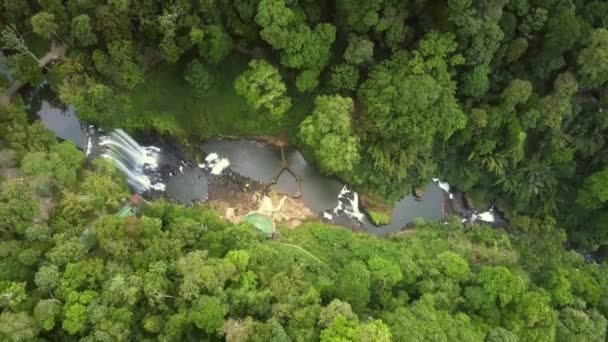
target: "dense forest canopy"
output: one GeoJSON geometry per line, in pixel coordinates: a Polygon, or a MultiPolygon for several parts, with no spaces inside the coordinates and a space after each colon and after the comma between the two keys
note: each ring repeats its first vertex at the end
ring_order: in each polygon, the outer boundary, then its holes
{"type": "MultiPolygon", "coordinates": [[[[248,224],[233,225],[219,218],[215,213],[201,206],[186,207],[162,201],[152,202],[140,215],[123,218],[115,215],[128,191],[125,180],[110,162],[100,159],[85,164],[84,154],[68,142],[39,145],[40,139],[22,156],[20,169],[15,168],[19,156],[14,150],[2,149],[0,173],[7,178],[0,183],[0,338],[4,341],[60,340],[65,341],[189,341],[200,340],[263,341],[605,341],[608,324],[608,264],[587,263],[578,252],[564,250],[565,232],[556,226],[555,220],[520,217],[512,221],[512,234],[483,226],[463,227],[458,217],[445,224],[417,222],[409,234],[383,239],[312,221],[295,229],[283,228],[278,239],[268,240],[248,224]]],[[[37,130],[34,125],[25,128],[29,133],[37,130]]]]}
{"type": "Polygon", "coordinates": [[[0,233],[0,336],[5,340],[156,340],[225,339],[233,341],[392,340],[489,341],[605,341],[608,313],[608,272],[605,264],[587,264],[566,245],[606,254],[608,249],[608,119],[605,109],[608,89],[608,2],[593,0],[198,0],[0,0],[0,47],[15,83],[0,76],[0,233]],[[71,143],[58,143],[39,121],[31,121],[20,98],[11,97],[17,83],[40,84],[45,78],[64,104],[74,106],[80,121],[101,127],[164,134],[190,143],[216,136],[276,136],[282,133],[325,173],[336,175],[373,200],[390,204],[434,177],[441,177],[465,193],[472,206],[497,205],[511,221],[511,235],[481,227],[466,231],[456,222],[445,225],[419,222],[412,235],[382,240],[312,223],[293,231],[285,229],[279,241],[263,241],[246,225],[228,225],[206,209],[156,202],[139,218],[121,219],[112,215],[129,191],[112,164],[87,160],[71,143]]]}
{"type": "Polygon", "coordinates": [[[46,71],[63,102],[76,106],[80,119],[97,125],[158,132],[187,138],[208,138],[217,134],[244,135],[274,135],[286,128],[292,141],[327,173],[335,174],[372,196],[391,203],[435,176],[443,176],[476,203],[499,202],[503,211],[540,217],[551,215],[567,228],[572,240],[593,250],[607,244],[606,215],[602,215],[607,189],[600,180],[606,168],[606,116],[603,112],[608,66],[608,4],[601,1],[522,0],[481,1],[459,0],[441,1],[347,0],[325,1],[244,0],[228,1],[34,1],[8,0],[2,1],[2,41],[10,71],[19,79],[37,85],[46,71]],[[67,45],[68,53],[59,63],[41,68],[37,62],[51,39],[67,45]],[[318,126],[324,121],[341,121],[340,127],[318,126]]]}

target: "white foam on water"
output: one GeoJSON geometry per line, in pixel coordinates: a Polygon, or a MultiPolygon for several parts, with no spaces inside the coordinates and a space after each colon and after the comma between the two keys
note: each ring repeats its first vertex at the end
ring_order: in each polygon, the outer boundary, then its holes
{"type": "Polygon", "coordinates": [[[364,214],[360,212],[359,207],[359,202],[357,193],[348,189],[346,185],[345,185],[340,192],[338,196],[338,204],[333,210],[333,214],[340,214],[341,211],[350,217],[362,222],[364,218],[364,214]],[[348,194],[352,194],[352,199],[347,197],[348,194]]]}
{"type": "Polygon", "coordinates": [[[93,146],[91,137],[88,137],[87,142],[86,156],[89,156],[92,150],[92,148],[93,146]]]}
{"type": "Polygon", "coordinates": [[[449,183],[445,182],[442,182],[440,179],[436,178],[432,178],[432,181],[435,183],[443,190],[447,193],[448,193],[450,199],[453,199],[454,197],[452,193],[450,191],[450,187],[449,183]]]}
{"type": "Polygon", "coordinates": [[[222,158],[213,166],[211,172],[213,175],[217,175],[221,174],[224,170],[230,166],[230,163],[228,159],[222,158]]]}
{"type": "Polygon", "coordinates": [[[149,187],[152,189],[159,191],[165,191],[166,187],[166,184],[162,183],[158,182],[160,183],[153,184],[149,187]]]}
{"type": "Polygon", "coordinates": [[[471,220],[472,221],[479,221],[486,222],[490,223],[495,221],[495,217],[493,207],[491,207],[488,211],[480,213],[476,213],[472,215],[471,220]]]}
{"type": "Polygon", "coordinates": [[[205,159],[205,164],[199,164],[199,167],[205,169],[210,169],[211,174],[216,175],[220,175],[224,170],[230,166],[230,161],[226,158],[222,158],[216,153],[210,153],[205,159]]]}
{"type": "Polygon", "coordinates": [[[468,219],[466,218],[462,218],[460,222],[465,223],[469,222],[474,223],[478,221],[489,223],[492,223],[496,221],[496,216],[494,213],[494,207],[492,206],[488,211],[482,212],[481,213],[475,212],[468,219]]]}

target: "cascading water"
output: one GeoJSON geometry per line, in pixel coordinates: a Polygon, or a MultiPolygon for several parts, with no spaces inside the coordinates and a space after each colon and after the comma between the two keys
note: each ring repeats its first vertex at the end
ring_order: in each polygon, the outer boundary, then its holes
{"type": "MultiPolygon", "coordinates": [[[[158,171],[158,163],[160,155],[160,149],[153,146],[141,146],[126,133],[122,129],[117,129],[109,134],[98,138],[98,144],[100,151],[100,156],[112,161],[117,168],[126,175],[129,185],[133,187],[137,192],[144,192],[152,190],[165,191],[165,185],[162,181],[162,177],[158,171]]],[[[89,147],[86,152],[90,153],[93,148],[92,138],[89,136],[89,147]]]]}

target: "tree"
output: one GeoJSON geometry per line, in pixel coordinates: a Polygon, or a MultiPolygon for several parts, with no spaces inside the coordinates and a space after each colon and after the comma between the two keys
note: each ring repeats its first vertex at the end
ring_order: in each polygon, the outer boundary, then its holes
{"type": "Polygon", "coordinates": [[[608,181],[608,169],[606,169],[595,173],[586,178],[578,191],[576,199],[577,203],[587,209],[597,209],[602,207],[603,203],[608,200],[608,187],[606,186],[608,181]]]}
{"type": "Polygon", "coordinates": [[[38,177],[46,177],[53,178],[60,187],[69,186],[73,186],[77,183],[77,178],[85,158],[84,154],[70,141],[66,141],[50,147],[49,153],[39,152],[32,152],[25,155],[22,161],[22,171],[27,175],[38,177]]]}
{"type": "Polygon", "coordinates": [[[351,304],[356,312],[362,312],[370,301],[371,290],[370,292],[371,282],[370,272],[362,261],[352,261],[338,274],[337,281],[337,287],[336,291],[337,297],[351,304]]]}
{"type": "Polygon", "coordinates": [[[107,128],[120,126],[124,119],[124,113],[128,111],[129,107],[128,98],[123,94],[117,94],[109,87],[103,84],[88,79],[85,84],[79,85],[75,85],[68,83],[63,84],[60,88],[60,97],[64,102],[71,103],[76,109],[77,115],[81,120],[107,128]]]}
{"type": "Polygon", "coordinates": [[[208,95],[214,84],[214,80],[212,76],[202,63],[196,59],[190,62],[187,67],[184,73],[184,77],[187,82],[195,89],[197,96],[203,97],[208,95]]]}
{"type": "MultiPolygon", "coordinates": [[[[418,184],[429,177],[432,169],[430,157],[433,147],[448,138],[455,132],[465,126],[466,118],[454,96],[455,84],[451,79],[449,73],[450,66],[463,60],[458,56],[450,57],[457,47],[452,34],[442,35],[432,31],[421,41],[418,49],[411,54],[396,52],[391,59],[375,67],[371,72],[368,80],[363,83],[358,92],[359,97],[365,107],[364,118],[364,144],[370,159],[369,173],[383,172],[390,182],[396,182],[390,188],[395,188],[396,184],[418,184]]],[[[400,197],[402,193],[396,194],[393,189],[390,197],[400,197]]],[[[385,196],[390,194],[378,187],[375,187],[385,196]]]]}
{"type": "Polygon", "coordinates": [[[286,5],[285,0],[261,0],[258,5],[258,12],[255,18],[256,23],[261,26],[260,37],[267,42],[274,48],[281,51],[281,65],[300,71],[296,84],[299,91],[304,92],[311,91],[318,83],[316,79],[326,65],[331,53],[331,45],[335,39],[335,26],[325,23],[320,23],[315,26],[314,30],[309,27],[302,16],[296,14],[286,5]]]}
{"type": "Polygon", "coordinates": [[[263,60],[252,60],[249,64],[249,68],[235,80],[234,86],[237,94],[244,97],[249,107],[259,112],[266,114],[272,121],[279,122],[282,120],[283,116],[291,106],[291,99],[287,94],[287,90],[277,69],[263,60]]]}
{"type": "Polygon", "coordinates": [[[491,70],[487,65],[479,65],[472,70],[464,76],[463,85],[463,89],[464,93],[475,98],[480,98],[488,91],[489,87],[489,82],[488,75],[491,70]]]}
{"type": "Polygon", "coordinates": [[[22,179],[13,178],[13,179],[0,183],[0,232],[10,235],[17,233],[22,234],[31,223],[38,211],[38,202],[34,200],[32,192],[22,179]]]}
{"type": "Polygon", "coordinates": [[[608,79],[608,67],[605,66],[608,61],[608,30],[601,28],[591,32],[591,35],[588,40],[588,45],[586,48],[582,49],[578,57],[579,75],[580,75],[581,85],[586,88],[592,88],[602,86],[608,79]]]}
{"type": "Polygon", "coordinates": [[[7,307],[16,311],[21,303],[26,300],[27,296],[25,288],[26,283],[9,282],[4,281],[0,286],[0,307],[7,307]]]}
{"type": "Polygon", "coordinates": [[[300,138],[304,144],[315,156],[320,167],[323,172],[334,173],[347,173],[351,172],[359,161],[359,145],[358,138],[352,134],[351,121],[351,115],[353,108],[353,101],[349,97],[344,98],[338,95],[333,96],[320,96],[315,99],[315,108],[312,115],[305,119],[300,126],[300,138]]]}
{"type": "MultiPolygon", "coordinates": [[[[465,290],[466,305],[474,312],[478,312],[489,320],[495,324],[500,324],[500,311],[509,312],[513,311],[513,305],[519,303],[527,288],[526,279],[513,274],[506,268],[502,266],[484,266],[477,276],[477,286],[469,286],[465,290]]],[[[514,330],[523,329],[523,323],[519,323],[507,328],[514,330]]]]}
{"type": "Polygon", "coordinates": [[[383,321],[379,320],[373,320],[371,322],[359,325],[355,330],[354,339],[360,341],[372,341],[387,342],[392,341],[392,336],[391,332],[389,328],[383,321]]]}
{"type": "Polygon", "coordinates": [[[39,63],[39,61],[35,54],[29,49],[23,37],[18,32],[15,26],[7,25],[0,34],[0,41],[4,49],[16,51],[29,56],[34,60],[39,63]]]}
{"type": "Polygon", "coordinates": [[[380,12],[384,0],[367,0],[363,1],[347,0],[338,0],[336,3],[336,10],[339,24],[347,32],[353,31],[361,33],[365,33],[378,24],[380,20],[380,12]]]}
{"type": "Polygon", "coordinates": [[[318,324],[322,327],[328,327],[332,325],[336,319],[340,316],[348,321],[358,321],[358,317],[352,310],[351,305],[347,302],[342,301],[338,299],[334,299],[325,307],[321,311],[318,324]]]}
{"type": "Polygon", "coordinates": [[[81,14],[72,18],[70,34],[77,44],[84,47],[95,45],[97,42],[97,38],[93,32],[91,19],[87,14],[81,14]]]}
{"type": "Polygon", "coordinates": [[[107,44],[108,50],[108,55],[100,50],[95,50],[92,56],[95,67],[100,73],[108,77],[119,86],[131,89],[143,82],[143,70],[138,63],[139,55],[135,48],[130,40],[115,40],[107,44]]]}
{"type": "Polygon", "coordinates": [[[48,291],[52,290],[57,287],[61,274],[57,266],[52,264],[50,265],[44,265],[40,267],[35,276],[35,283],[38,288],[42,291],[48,291]]]}
{"type": "Polygon", "coordinates": [[[218,64],[229,54],[232,48],[232,37],[227,33],[219,25],[211,25],[204,27],[202,39],[198,39],[199,54],[212,64],[218,64]]]}
{"type": "Polygon", "coordinates": [[[10,341],[28,341],[35,340],[39,332],[39,328],[34,319],[25,312],[13,313],[14,312],[5,311],[0,314],[0,336],[3,340],[10,341]]]}
{"type": "Polygon", "coordinates": [[[328,82],[330,89],[334,92],[340,93],[347,94],[354,92],[357,88],[359,80],[359,72],[358,68],[352,65],[346,63],[337,65],[331,68],[331,73],[328,82]]]}
{"type": "Polygon", "coordinates": [[[37,85],[41,83],[44,78],[42,71],[37,59],[33,59],[32,57],[22,53],[17,53],[6,58],[6,64],[10,69],[12,74],[16,78],[24,82],[28,83],[32,85],[37,85]]]}
{"type": "Polygon", "coordinates": [[[485,335],[469,316],[463,313],[459,313],[451,315],[446,311],[435,309],[432,304],[432,296],[426,295],[407,308],[403,307],[399,307],[395,311],[387,312],[383,315],[383,319],[390,328],[394,340],[423,341],[428,340],[429,336],[433,336],[433,340],[454,341],[482,341],[485,335]]]}
{"type": "Polygon", "coordinates": [[[209,335],[215,335],[224,324],[224,316],[226,315],[227,311],[225,307],[217,297],[203,296],[194,302],[193,307],[190,311],[190,318],[198,328],[202,330],[209,335]]]}
{"type": "Polygon", "coordinates": [[[348,40],[349,44],[344,53],[344,60],[348,63],[352,64],[357,65],[365,64],[373,62],[374,43],[363,36],[349,35],[348,40]]]}
{"type": "Polygon", "coordinates": [[[605,341],[606,335],[606,328],[608,325],[606,318],[596,311],[586,312],[567,307],[559,312],[559,321],[557,326],[556,341],[594,341],[598,342],[605,341]]]}
{"type": "Polygon", "coordinates": [[[16,25],[20,24],[24,22],[24,18],[27,18],[31,16],[31,10],[30,3],[17,0],[10,0],[8,1],[3,1],[1,9],[2,9],[2,13],[0,14],[4,20],[12,25],[16,25]]]}
{"type": "Polygon", "coordinates": [[[512,332],[508,330],[501,327],[497,327],[497,328],[492,329],[486,337],[485,341],[488,342],[515,342],[519,341],[518,337],[512,332]]]}
{"type": "Polygon", "coordinates": [[[55,34],[59,27],[55,20],[55,15],[51,13],[45,12],[40,12],[35,15],[31,17],[31,23],[33,31],[41,37],[45,39],[50,40],[54,34],[55,34]]]}
{"type": "Polygon", "coordinates": [[[36,320],[44,330],[48,331],[53,329],[56,323],[56,319],[57,319],[61,311],[61,307],[60,303],[56,300],[52,299],[46,299],[38,302],[34,310],[34,317],[36,320]]]}

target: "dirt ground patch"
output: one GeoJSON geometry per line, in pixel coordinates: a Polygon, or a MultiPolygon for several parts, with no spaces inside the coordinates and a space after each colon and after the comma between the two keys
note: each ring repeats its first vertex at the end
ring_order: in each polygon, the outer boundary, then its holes
{"type": "Polygon", "coordinates": [[[240,186],[228,185],[211,185],[210,189],[208,205],[220,213],[224,219],[228,220],[233,223],[237,223],[241,222],[244,216],[253,211],[269,212],[277,225],[293,228],[297,227],[305,220],[315,217],[317,216],[298,199],[290,198],[281,199],[284,197],[272,192],[264,198],[263,192],[259,190],[243,191],[240,186]]]}

